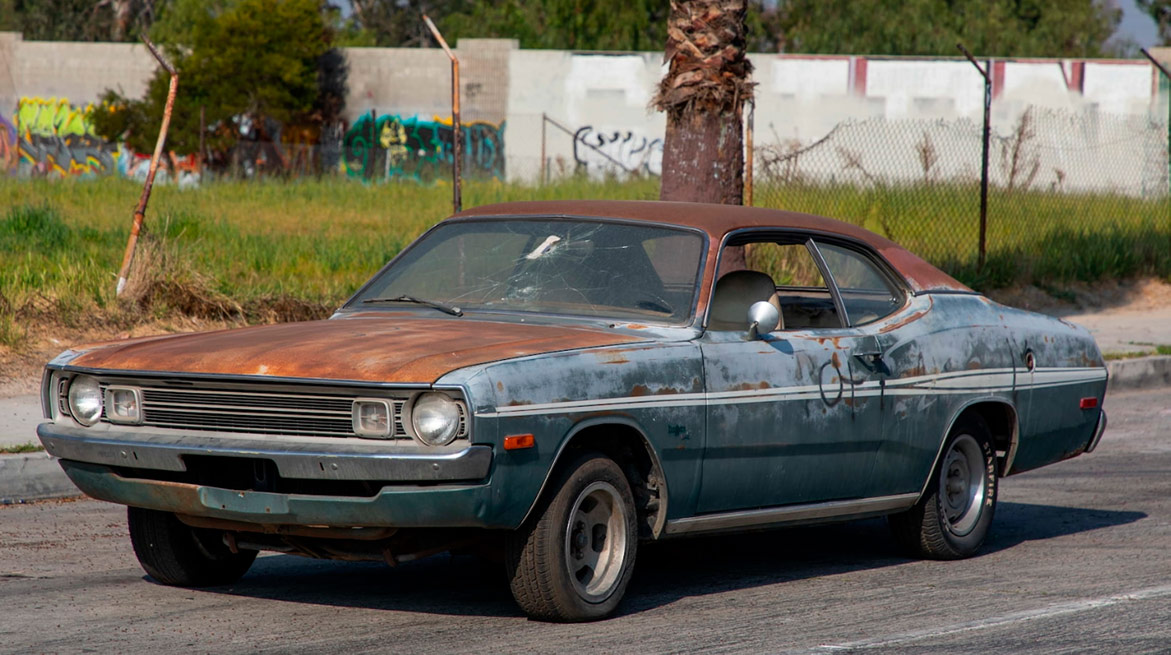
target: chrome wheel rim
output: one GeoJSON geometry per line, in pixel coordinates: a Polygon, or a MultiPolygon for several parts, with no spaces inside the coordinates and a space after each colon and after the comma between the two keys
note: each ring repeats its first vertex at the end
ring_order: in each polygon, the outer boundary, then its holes
{"type": "Polygon", "coordinates": [[[943,461],[939,484],[939,496],[944,516],[951,532],[959,536],[964,536],[973,530],[981,515],[986,493],[984,453],[979,443],[970,435],[960,435],[950,446],[943,461]]]}
{"type": "Polygon", "coordinates": [[[567,570],[577,593],[588,602],[601,602],[611,595],[620,579],[625,561],[627,540],[627,524],[626,509],[616,488],[608,482],[596,481],[585,488],[574,501],[565,530],[564,557],[567,570]]]}

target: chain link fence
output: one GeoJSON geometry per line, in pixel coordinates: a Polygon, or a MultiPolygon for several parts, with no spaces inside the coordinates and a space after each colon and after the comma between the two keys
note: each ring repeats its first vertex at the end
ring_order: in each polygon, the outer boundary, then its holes
{"type": "Polygon", "coordinates": [[[755,204],[826,215],[856,223],[893,239],[972,285],[994,287],[1032,279],[1095,280],[1104,276],[1171,271],[1171,195],[1167,122],[1141,116],[1106,115],[1091,111],[1075,113],[1030,107],[1013,121],[993,126],[989,154],[986,254],[983,267],[979,251],[982,126],[969,120],[871,120],[843,122],[814,142],[778,141],[756,147],[755,204]]]}

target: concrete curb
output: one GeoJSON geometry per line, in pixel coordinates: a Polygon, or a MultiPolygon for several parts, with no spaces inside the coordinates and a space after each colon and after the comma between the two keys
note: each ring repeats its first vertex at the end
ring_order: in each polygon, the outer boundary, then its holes
{"type": "Polygon", "coordinates": [[[1132,390],[1165,386],[1171,386],[1171,356],[1153,356],[1130,359],[1114,360],[1107,363],[1109,374],[1108,391],[1132,390]]]}
{"type": "Polygon", "coordinates": [[[57,459],[44,452],[0,456],[0,504],[32,500],[75,496],[81,493],[65,474],[58,464],[57,459]]]}
{"type": "MultiPolygon", "coordinates": [[[[68,497],[79,495],[79,491],[62,471],[55,458],[43,452],[15,455],[0,455],[0,504],[31,500],[68,497]]],[[[1130,359],[1108,361],[1109,378],[1108,391],[1122,391],[1171,386],[1171,356],[1154,356],[1130,359]]]]}

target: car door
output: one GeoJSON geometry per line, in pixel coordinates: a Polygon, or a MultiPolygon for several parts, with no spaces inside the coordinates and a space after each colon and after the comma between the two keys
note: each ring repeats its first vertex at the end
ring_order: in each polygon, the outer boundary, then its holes
{"type": "Polygon", "coordinates": [[[755,339],[748,337],[746,326],[710,326],[701,340],[707,396],[707,443],[704,454],[698,512],[707,513],[857,498],[866,492],[881,434],[881,405],[871,390],[881,386],[881,370],[872,363],[880,359],[876,337],[851,326],[814,241],[752,243],[757,267],[771,270],[775,279],[805,268],[805,280],[782,279],[777,294],[786,324],[784,328],[755,339]],[[769,265],[765,245],[786,251],[769,265]],[[805,262],[793,260],[803,251],[805,262]]]}

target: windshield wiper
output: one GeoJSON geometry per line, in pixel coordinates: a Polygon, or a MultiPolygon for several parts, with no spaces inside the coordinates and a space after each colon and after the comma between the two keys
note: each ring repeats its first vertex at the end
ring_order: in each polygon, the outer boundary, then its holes
{"type": "Polygon", "coordinates": [[[407,295],[400,295],[400,296],[389,298],[372,298],[363,300],[362,303],[366,304],[371,303],[383,303],[402,302],[418,304],[430,307],[451,315],[459,317],[463,315],[463,311],[458,307],[448,305],[430,300],[422,299],[407,295]]]}

